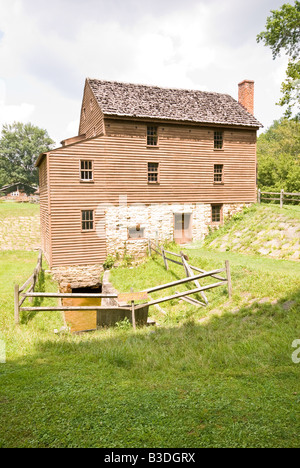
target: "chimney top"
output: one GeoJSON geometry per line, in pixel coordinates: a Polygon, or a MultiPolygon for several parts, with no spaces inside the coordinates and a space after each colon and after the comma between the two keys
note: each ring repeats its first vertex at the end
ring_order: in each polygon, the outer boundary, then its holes
{"type": "Polygon", "coordinates": [[[247,111],[253,115],[254,111],[254,81],[252,80],[247,80],[245,79],[238,84],[238,101],[247,111]]]}

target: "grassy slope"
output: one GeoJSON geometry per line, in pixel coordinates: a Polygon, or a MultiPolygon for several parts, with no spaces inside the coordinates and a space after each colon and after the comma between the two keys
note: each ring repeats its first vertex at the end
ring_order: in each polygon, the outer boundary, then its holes
{"type": "Polygon", "coordinates": [[[247,215],[236,215],[232,221],[227,223],[220,231],[207,237],[204,244],[208,249],[223,251],[234,251],[249,254],[258,254],[275,258],[294,260],[300,259],[300,206],[284,206],[281,210],[278,205],[255,205],[248,210],[247,215]]]}
{"type": "MultiPolygon", "coordinates": [[[[3,252],[0,257],[1,337],[7,345],[7,364],[0,364],[0,447],[250,447],[299,447],[300,366],[291,362],[292,342],[300,336],[299,316],[300,304],[299,281],[299,263],[238,254],[211,252],[203,248],[188,251],[192,263],[204,268],[222,266],[226,257],[230,260],[235,297],[228,302],[226,287],[207,293],[210,303],[208,311],[184,304],[162,305],[168,313],[167,317],[152,309],[161,327],[140,329],[136,333],[125,327],[76,336],[53,334],[53,329],[63,325],[59,314],[48,313],[25,317],[19,329],[13,326],[13,283],[25,280],[35,265],[37,254],[25,252],[3,252]],[[214,317],[204,324],[197,321],[208,313],[212,314],[220,310],[224,315],[214,317]],[[282,304],[294,300],[289,309],[282,304]],[[259,299],[268,297],[267,302],[259,303],[259,299]],[[257,300],[250,305],[251,298],[257,300]]],[[[161,259],[153,259],[132,270],[118,269],[112,271],[112,280],[122,292],[133,286],[137,290],[152,284],[172,280],[183,275],[182,267],[176,267],[165,273],[161,259]]],[[[56,286],[46,277],[44,287],[47,291],[56,286]]]]}

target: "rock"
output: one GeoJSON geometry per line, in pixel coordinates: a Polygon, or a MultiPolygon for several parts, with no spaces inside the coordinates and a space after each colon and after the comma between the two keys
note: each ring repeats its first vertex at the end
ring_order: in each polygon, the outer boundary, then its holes
{"type": "Polygon", "coordinates": [[[286,311],[290,310],[296,303],[297,302],[292,300],[290,301],[286,301],[286,302],[282,304],[282,308],[286,311]]]}
{"type": "Polygon", "coordinates": [[[268,255],[270,251],[270,249],[262,248],[258,250],[259,253],[263,255],[268,255]]]}

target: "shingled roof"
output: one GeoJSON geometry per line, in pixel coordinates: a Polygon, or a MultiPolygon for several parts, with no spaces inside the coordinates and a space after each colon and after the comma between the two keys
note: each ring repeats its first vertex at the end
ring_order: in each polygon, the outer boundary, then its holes
{"type": "Polygon", "coordinates": [[[104,115],[115,116],[145,118],[191,122],[196,123],[235,125],[249,127],[262,127],[262,124],[240,104],[228,94],[224,94],[194,90],[159,88],[161,87],[98,80],[88,78],[87,80],[95,96],[104,115]]]}

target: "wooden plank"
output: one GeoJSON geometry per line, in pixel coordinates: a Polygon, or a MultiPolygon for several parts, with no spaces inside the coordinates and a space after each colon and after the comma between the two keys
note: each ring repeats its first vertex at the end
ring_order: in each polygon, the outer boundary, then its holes
{"type": "Polygon", "coordinates": [[[154,251],[159,255],[161,256],[161,252],[160,252],[154,248],[152,247],[151,247],[153,251],[154,251]]]}
{"type": "MultiPolygon", "coordinates": [[[[45,311],[85,311],[110,310],[114,310],[117,308],[121,310],[130,310],[129,307],[108,307],[104,306],[104,307],[94,305],[96,306],[70,306],[48,307],[23,307],[19,309],[22,311],[34,311],[38,312],[45,311]]],[[[148,304],[144,304],[140,307],[144,307],[148,304]]]]}
{"type": "MultiPolygon", "coordinates": [[[[203,273],[192,277],[193,278],[190,277],[175,281],[165,284],[156,286],[145,290],[143,292],[151,293],[157,291],[165,289],[182,284],[184,284],[192,281],[210,276],[214,275],[212,274],[217,274],[225,270],[223,269],[218,269],[220,270],[215,270],[203,273]]],[[[228,280],[223,280],[223,282],[228,280]]]]}
{"type": "Polygon", "coordinates": [[[181,258],[181,255],[167,250],[165,250],[166,253],[172,255],[176,256],[177,257],[181,258]]]}
{"type": "MultiPolygon", "coordinates": [[[[202,273],[206,273],[207,271],[191,265],[189,263],[190,268],[195,271],[201,272],[202,273]]],[[[219,276],[215,275],[209,275],[216,279],[226,281],[226,278],[223,278],[219,276]]],[[[225,267],[224,269],[221,269],[220,272],[224,272],[226,271],[225,267]]]]}
{"type": "MultiPolygon", "coordinates": [[[[184,257],[184,256],[183,252],[180,252],[182,259],[182,261],[184,265],[187,275],[187,277],[194,277],[193,271],[191,269],[189,265],[184,257]]],[[[208,300],[204,292],[202,292],[200,293],[202,297],[206,304],[208,304],[208,300]]],[[[198,280],[194,280],[195,285],[199,288],[201,288],[200,284],[198,280]]]]}
{"type": "Polygon", "coordinates": [[[279,197],[277,198],[273,198],[261,197],[261,200],[277,201],[281,200],[280,199],[279,197]]]}
{"type": "Polygon", "coordinates": [[[179,262],[175,260],[168,257],[166,257],[167,260],[174,263],[179,265],[182,266],[183,266],[183,263],[181,262],[179,262]]]}
{"type": "Polygon", "coordinates": [[[284,194],[283,188],[280,193],[280,208],[283,208],[283,192],[284,194]]]}
{"type": "Polygon", "coordinates": [[[20,314],[19,301],[19,285],[16,284],[14,288],[14,314],[15,324],[19,324],[20,319],[19,312],[20,314]]]}
{"type": "Polygon", "coordinates": [[[261,194],[265,194],[276,195],[280,195],[280,192],[262,192],[259,190],[261,194]]]}
{"type": "Polygon", "coordinates": [[[38,292],[32,293],[34,292],[22,293],[21,296],[27,297],[31,297],[58,298],[117,298],[119,294],[104,294],[98,293],[100,294],[86,293],[42,293],[38,292]]]}
{"type": "Polygon", "coordinates": [[[120,293],[118,296],[118,301],[120,304],[127,303],[125,304],[129,304],[133,301],[138,302],[147,302],[148,298],[148,294],[145,292],[132,292],[128,293],[120,293]]]}
{"type": "Polygon", "coordinates": [[[132,325],[134,330],[136,330],[136,326],[135,311],[135,304],[133,300],[131,303],[132,319],[132,325]]]}
{"type": "Polygon", "coordinates": [[[34,274],[32,274],[28,280],[23,284],[19,290],[21,292],[23,292],[29,285],[33,283],[34,278],[34,274]]]}
{"type": "MultiPolygon", "coordinates": [[[[206,304],[199,301],[193,298],[183,296],[181,299],[184,301],[189,303],[193,305],[201,305],[205,307],[206,305],[206,304]]],[[[177,290],[176,293],[179,293],[177,290]]]]}
{"type": "Polygon", "coordinates": [[[166,269],[168,272],[168,265],[164,249],[165,248],[161,247],[161,250],[164,263],[166,269]]]}
{"type": "Polygon", "coordinates": [[[231,277],[229,261],[227,259],[225,262],[226,274],[228,285],[228,293],[230,299],[232,296],[232,288],[231,277]]]}
{"type": "Polygon", "coordinates": [[[148,254],[150,258],[151,256],[151,241],[149,237],[148,242],[148,254]]]}
{"type": "MultiPolygon", "coordinates": [[[[181,255],[176,253],[165,250],[166,253],[169,254],[170,254],[177,257],[181,258],[181,255]]],[[[185,259],[188,261],[189,261],[189,259],[188,255],[184,254],[185,259]]]]}
{"type": "MultiPolygon", "coordinates": [[[[204,291],[218,287],[224,284],[223,282],[218,282],[220,283],[216,283],[199,288],[187,291],[170,296],[151,301],[147,303],[147,306],[151,307],[150,306],[171,300],[198,293],[199,292],[204,291]]],[[[143,305],[140,305],[136,306],[136,310],[140,309],[139,308],[143,307],[143,305]]]]}

